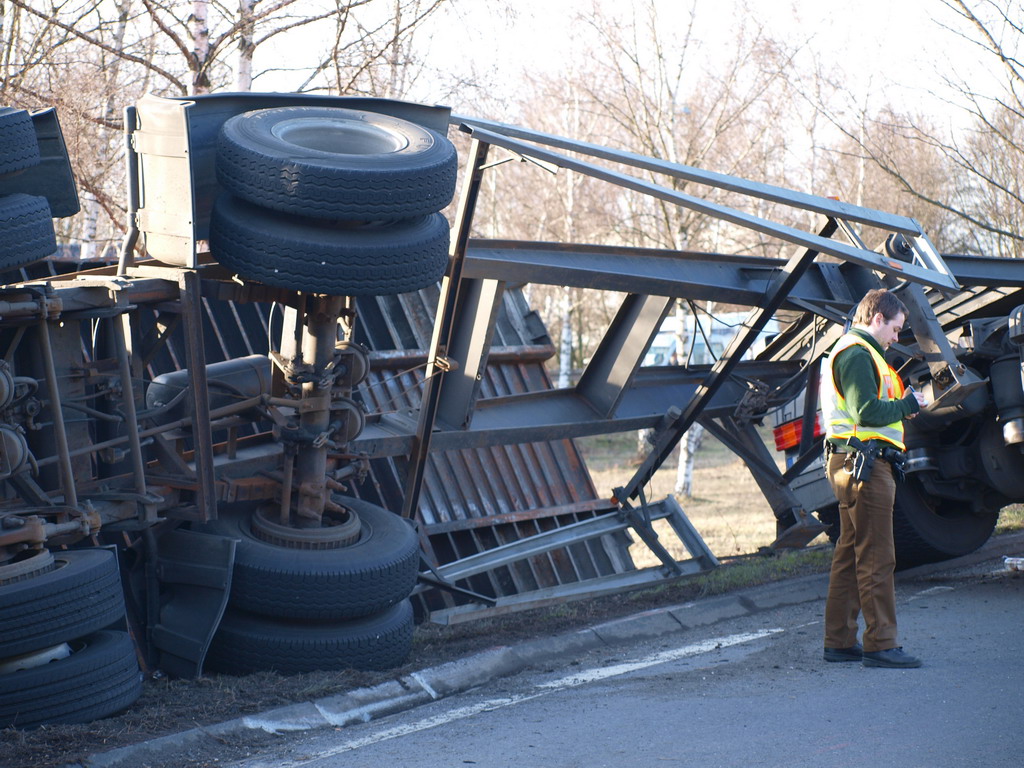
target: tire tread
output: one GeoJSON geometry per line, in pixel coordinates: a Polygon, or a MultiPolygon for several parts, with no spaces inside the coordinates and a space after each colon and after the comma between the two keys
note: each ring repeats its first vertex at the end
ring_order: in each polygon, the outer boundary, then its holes
{"type": "Polygon", "coordinates": [[[44,198],[20,193],[0,197],[0,271],[26,265],[52,255],[57,249],[52,217],[48,201],[44,198]]]}
{"type": "Polygon", "coordinates": [[[55,554],[57,561],[66,565],[26,580],[0,586],[0,657],[13,656],[41,649],[83,636],[109,626],[123,617],[125,609],[116,558],[109,550],[78,550],[55,554]]]}
{"type": "Polygon", "coordinates": [[[29,728],[44,724],[83,723],[113,714],[127,707],[142,694],[142,682],[133,643],[126,632],[100,631],[83,638],[84,649],[68,657],[45,665],[0,676],[0,727],[29,728]]]}
{"type": "Polygon", "coordinates": [[[26,110],[5,107],[0,109],[0,175],[16,172],[38,165],[41,160],[37,138],[31,116],[26,110]]]}
{"type": "Polygon", "coordinates": [[[246,674],[258,671],[273,670],[285,674],[348,669],[369,670],[387,670],[401,665],[410,652],[413,630],[413,613],[410,601],[405,600],[382,612],[352,621],[293,624],[234,611],[226,614],[211,645],[206,661],[210,669],[230,674],[246,674]]]}
{"type": "Polygon", "coordinates": [[[305,222],[267,211],[235,198],[223,195],[214,206],[210,231],[211,252],[220,263],[245,278],[280,288],[334,295],[369,296],[409,293],[436,283],[443,274],[448,262],[449,227],[440,213],[373,229],[351,231],[327,226],[310,220],[305,222]]]}

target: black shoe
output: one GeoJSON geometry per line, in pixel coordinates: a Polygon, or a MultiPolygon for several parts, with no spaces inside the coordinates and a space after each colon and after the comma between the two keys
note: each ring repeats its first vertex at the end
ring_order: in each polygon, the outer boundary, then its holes
{"type": "Polygon", "coordinates": [[[846,648],[833,648],[825,647],[823,659],[827,662],[854,662],[862,660],[863,650],[861,644],[855,643],[854,645],[846,648]]]}
{"type": "Polygon", "coordinates": [[[922,665],[921,660],[904,652],[901,647],[897,647],[880,651],[863,653],[862,664],[866,667],[907,668],[916,668],[922,665]]]}

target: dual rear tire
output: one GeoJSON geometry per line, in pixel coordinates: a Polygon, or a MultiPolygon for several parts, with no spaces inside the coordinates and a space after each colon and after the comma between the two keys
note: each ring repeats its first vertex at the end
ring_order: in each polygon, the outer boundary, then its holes
{"type": "Polygon", "coordinates": [[[43,724],[84,723],[113,714],[127,707],[141,695],[142,681],[134,645],[127,632],[109,629],[124,619],[124,604],[116,558],[108,549],[62,551],[47,559],[52,564],[24,578],[0,585],[0,727],[32,728],[43,724]]]}
{"type": "Polygon", "coordinates": [[[448,258],[449,228],[440,212],[454,196],[457,161],[454,148],[446,138],[423,126],[383,115],[339,108],[284,107],[239,114],[225,122],[218,139],[217,177],[225,192],[214,203],[210,225],[210,249],[215,258],[239,276],[281,288],[334,295],[366,296],[408,293],[436,283],[444,273],[448,258]]]}
{"type": "MultiPolygon", "coordinates": [[[[57,247],[50,206],[46,198],[22,193],[14,193],[0,196],[0,272],[25,266],[48,257],[57,251],[57,247]]],[[[38,165],[41,161],[38,143],[31,116],[25,110],[4,107],[0,109],[0,176],[23,172],[38,165]]]]}
{"type": "Polygon", "coordinates": [[[237,675],[268,669],[289,673],[350,668],[380,670],[400,665],[410,651],[413,629],[413,611],[408,598],[416,584],[419,562],[419,542],[413,527],[395,514],[360,499],[334,497],[359,519],[359,536],[349,544],[329,549],[308,549],[283,546],[262,539],[250,513],[229,512],[203,526],[201,531],[238,539],[229,606],[210,647],[207,662],[210,669],[237,675]]]}

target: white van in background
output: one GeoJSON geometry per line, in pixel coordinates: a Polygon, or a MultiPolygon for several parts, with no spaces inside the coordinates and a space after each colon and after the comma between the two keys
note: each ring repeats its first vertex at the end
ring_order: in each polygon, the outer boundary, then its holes
{"type": "MultiPolygon", "coordinates": [[[[643,366],[674,365],[711,365],[718,359],[737,334],[743,330],[743,324],[748,316],[748,312],[724,312],[711,315],[705,313],[666,317],[643,361],[643,366]]],[[[772,318],[743,358],[748,359],[756,356],[779,330],[781,324],[772,318]]]]}

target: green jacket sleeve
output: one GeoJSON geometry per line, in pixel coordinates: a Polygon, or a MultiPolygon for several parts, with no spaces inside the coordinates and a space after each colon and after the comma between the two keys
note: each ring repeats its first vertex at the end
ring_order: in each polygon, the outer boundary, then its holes
{"type": "Polygon", "coordinates": [[[909,391],[904,397],[898,400],[886,401],[880,400],[878,396],[879,381],[878,374],[869,352],[859,345],[854,345],[839,353],[834,364],[834,368],[837,387],[845,399],[850,412],[857,426],[869,427],[884,426],[903,419],[919,410],[918,402],[909,391]]]}

